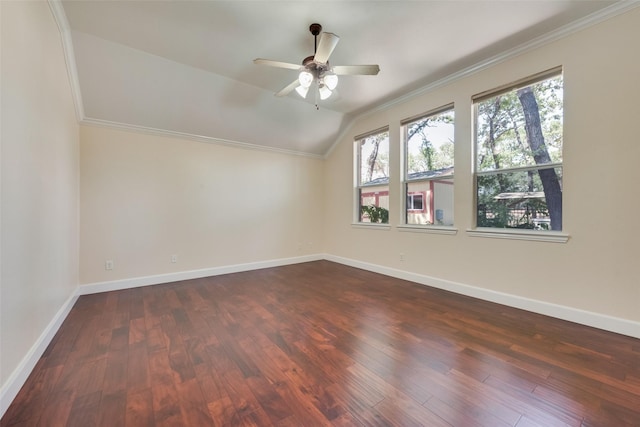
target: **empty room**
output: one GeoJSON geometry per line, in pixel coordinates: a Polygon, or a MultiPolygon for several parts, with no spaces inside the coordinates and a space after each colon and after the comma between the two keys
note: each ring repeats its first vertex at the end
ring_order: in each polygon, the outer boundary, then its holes
{"type": "Polygon", "coordinates": [[[640,1],[133,1],[1,0],[0,426],[530,426],[640,426],[640,165],[640,103],[640,1]]]}

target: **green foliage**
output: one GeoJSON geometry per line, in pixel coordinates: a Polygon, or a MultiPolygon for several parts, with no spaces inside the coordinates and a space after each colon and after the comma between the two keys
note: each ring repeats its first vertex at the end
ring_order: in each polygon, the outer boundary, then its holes
{"type": "Polygon", "coordinates": [[[368,217],[371,223],[389,223],[389,213],[388,209],[381,207],[373,205],[368,205],[366,206],[361,206],[361,216],[364,217],[364,216],[368,217]]]}
{"type": "MultiPolygon", "coordinates": [[[[482,171],[518,167],[532,166],[536,164],[530,147],[527,140],[523,107],[518,98],[517,91],[514,90],[486,100],[477,104],[477,139],[479,143],[477,153],[478,170],[482,171]]],[[[531,86],[538,104],[540,119],[545,141],[545,145],[552,162],[562,162],[562,116],[563,112],[562,97],[562,75],[554,78],[537,83],[531,86]]]]}
{"type": "Polygon", "coordinates": [[[506,173],[478,176],[477,211],[477,227],[548,229],[548,225],[545,221],[549,216],[547,205],[544,197],[534,197],[542,191],[542,185],[537,171],[520,171],[506,173]],[[507,192],[512,193],[511,198],[499,198],[500,194],[507,192]],[[507,191],[502,191],[505,187],[507,191]],[[520,193],[520,197],[515,195],[520,193]]]}
{"type": "Polygon", "coordinates": [[[480,204],[478,209],[477,226],[482,227],[507,228],[530,229],[540,229],[549,230],[549,225],[541,219],[539,223],[536,219],[548,217],[548,212],[545,201],[531,199],[518,202],[516,206],[510,206],[504,203],[497,203],[491,204],[491,210],[487,210],[487,205],[480,204]]]}
{"type": "Polygon", "coordinates": [[[454,114],[453,109],[434,115],[422,118],[407,124],[407,169],[408,173],[431,171],[447,168],[453,166],[454,162],[453,152],[454,152],[453,130],[454,114]]]}

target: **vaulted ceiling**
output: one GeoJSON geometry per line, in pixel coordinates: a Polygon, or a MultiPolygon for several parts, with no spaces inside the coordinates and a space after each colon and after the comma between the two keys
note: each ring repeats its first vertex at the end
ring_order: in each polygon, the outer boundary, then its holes
{"type": "Polygon", "coordinates": [[[608,13],[620,5],[611,1],[524,1],[399,1],[266,1],[61,1],[51,0],[59,24],[66,36],[67,47],[77,79],[82,119],[88,123],[103,123],[254,146],[323,156],[357,116],[368,110],[382,106],[444,78],[465,71],[510,52],[608,13]],[[336,93],[315,108],[311,100],[303,100],[295,91],[285,97],[275,97],[274,93],[296,79],[297,71],[256,65],[251,61],[259,57],[298,64],[314,52],[314,41],[308,26],[315,22],[322,24],[323,30],[340,35],[340,41],[330,58],[331,65],[379,64],[381,71],[377,76],[341,76],[336,93]]]}

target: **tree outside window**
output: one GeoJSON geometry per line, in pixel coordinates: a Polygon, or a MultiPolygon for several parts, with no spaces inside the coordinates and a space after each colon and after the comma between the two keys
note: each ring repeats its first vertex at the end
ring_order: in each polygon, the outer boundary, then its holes
{"type": "Polygon", "coordinates": [[[477,227],[512,228],[561,231],[562,227],[562,156],[563,134],[563,80],[561,70],[557,69],[499,91],[474,97],[476,128],[476,171],[477,227]]]}

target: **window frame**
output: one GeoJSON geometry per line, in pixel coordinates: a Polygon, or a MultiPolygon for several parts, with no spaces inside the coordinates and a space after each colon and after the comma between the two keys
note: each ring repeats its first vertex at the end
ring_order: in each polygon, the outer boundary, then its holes
{"type": "Polygon", "coordinates": [[[426,212],[426,201],[427,199],[425,191],[414,191],[410,192],[408,191],[406,196],[407,198],[407,203],[406,210],[413,212],[419,212],[423,213],[426,212]],[[422,208],[415,208],[414,206],[415,196],[420,196],[422,208]],[[409,196],[411,199],[411,207],[409,207],[409,196]]]}
{"type": "MultiPolygon", "coordinates": [[[[369,195],[386,196],[389,200],[390,184],[390,170],[387,171],[387,183],[379,186],[386,186],[386,190],[378,190],[370,191],[372,185],[362,184],[362,170],[361,141],[367,138],[380,134],[387,133],[387,142],[390,156],[391,152],[389,126],[387,125],[365,133],[354,136],[354,204],[352,225],[357,226],[369,227],[390,228],[389,221],[385,222],[366,222],[362,221],[361,204],[362,198],[369,195]]],[[[390,205],[387,209],[390,214],[390,205]]]]}
{"type": "MultiPolygon", "coordinates": [[[[500,174],[510,174],[519,172],[538,171],[545,169],[560,169],[564,176],[564,157],[561,162],[554,162],[524,166],[485,170],[481,170],[478,161],[478,152],[479,148],[478,137],[478,104],[482,102],[510,92],[542,82],[559,76],[563,76],[563,93],[564,91],[564,75],[562,66],[558,66],[475,95],[471,97],[472,107],[472,118],[473,126],[472,145],[473,205],[473,228],[467,230],[467,234],[474,237],[485,237],[492,238],[555,242],[564,243],[568,241],[569,237],[565,230],[566,226],[563,223],[563,230],[538,230],[495,227],[484,227],[478,226],[478,178],[485,176],[496,176],[500,174]]],[[[563,133],[562,155],[564,156],[564,132],[563,133]]],[[[563,96],[562,110],[564,115],[565,105],[563,96]]]]}
{"type": "MultiPolygon", "coordinates": [[[[423,210],[420,212],[427,212],[427,204],[432,205],[430,201],[433,197],[433,193],[428,197],[426,191],[409,191],[409,185],[416,183],[425,183],[431,188],[433,183],[437,183],[444,180],[449,181],[455,186],[455,172],[449,175],[443,176],[436,175],[428,178],[422,178],[410,179],[408,169],[409,163],[408,154],[409,154],[407,133],[409,125],[417,121],[448,112],[453,113],[454,146],[455,148],[455,104],[452,102],[417,115],[401,120],[400,125],[402,137],[402,152],[401,156],[402,182],[402,195],[401,199],[402,207],[402,222],[397,228],[406,231],[410,231],[414,230],[444,234],[456,234],[457,230],[454,225],[436,224],[435,211],[431,214],[434,216],[432,223],[426,224],[414,224],[408,222],[408,215],[419,211],[409,209],[408,202],[408,197],[410,193],[423,192],[423,210]]],[[[455,169],[455,153],[453,159],[455,169]]]]}

